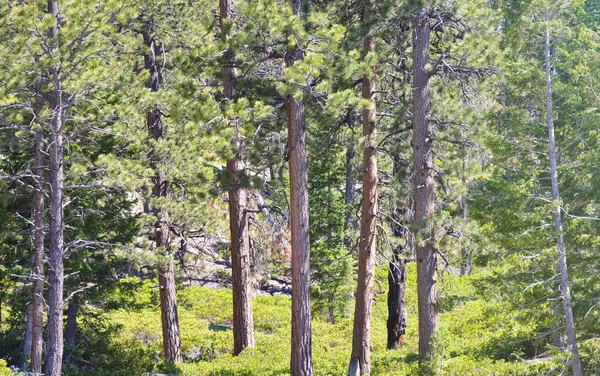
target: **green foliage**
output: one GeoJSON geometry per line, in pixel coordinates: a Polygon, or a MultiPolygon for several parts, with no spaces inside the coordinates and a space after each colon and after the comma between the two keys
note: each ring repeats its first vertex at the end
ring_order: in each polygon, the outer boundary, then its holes
{"type": "Polygon", "coordinates": [[[5,360],[1,359],[0,360],[0,376],[12,376],[13,374],[11,370],[7,367],[7,364],[5,360]]]}
{"type": "MultiPolygon", "coordinates": [[[[156,299],[156,281],[127,279],[120,282],[118,286],[127,286],[126,290],[117,289],[110,297],[115,301],[124,301],[124,306],[104,312],[92,309],[83,322],[83,333],[91,339],[83,354],[95,368],[69,369],[69,375],[137,375],[147,372],[174,372],[184,375],[283,375],[289,373],[290,319],[290,299],[286,296],[256,296],[253,305],[257,347],[248,349],[235,359],[231,353],[233,345],[231,333],[231,294],[229,290],[192,287],[179,290],[179,314],[185,363],[175,366],[168,366],[162,362],[161,325],[156,299]]],[[[407,295],[409,318],[406,347],[399,351],[387,351],[385,322],[387,311],[384,294],[379,294],[373,310],[372,342],[374,375],[409,375],[434,373],[442,375],[536,375],[558,368],[563,355],[537,359],[532,357],[544,352],[535,341],[535,328],[517,322],[513,316],[516,312],[507,308],[502,299],[486,296],[479,281],[488,277],[487,273],[463,277],[447,277],[441,284],[441,305],[445,308],[441,318],[442,329],[437,337],[435,362],[419,368],[417,360],[416,281],[414,264],[410,264],[407,295]]],[[[347,363],[351,345],[352,319],[340,318],[333,324],[318,316],[313,322],[313,351],[316,375],[337,375],[347,373],[347,363]]],[[[581,348],[584,354],[595,351],[596,341],[589,341],[581,348]]],[[[588,367],[596,367],[591,355],[588,367]]],[[[385,270],[379,269],[377,274],[385,275],[385,270]]]]}

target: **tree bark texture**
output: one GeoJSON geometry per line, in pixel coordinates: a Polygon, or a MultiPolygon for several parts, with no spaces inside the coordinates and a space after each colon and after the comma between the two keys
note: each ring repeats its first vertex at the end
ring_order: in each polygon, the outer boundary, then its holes
{"type": "MultiPolygon", "coordinates": [[[[573,357],[571,365],[574,376],[583,376],[583,371],[581,361],[578,349],[575,325],[571,301],[570,286],[562,220],[562,208],[558,183],[555,132],[552,100],[552,77],[551,54],[551,44],[550,31],[548,25],[546,25],[545,36],[545,63],[547,90],[547,111],[549,154],[549,159],[551,171],[552,198],[554,205],[554,213],[555,227],[558,237],[557,245],[559,253],[559,260],[558,267],[560,274],[560,288],[565,318],[565,326],[567,337],[568,345],[573,357]]],[[[546,23],[548,23],[548,15],[546,15],[546,23]]]]}
{"type": "MultiPolygon", "coordinates": [[[[303,99],[292,98],[287,102],[289,165],[291,233],[292,259],[292,334],[290,371],[292,376],[313,376],[310,292],[310,242],[307,162],[305,110],[303,99]]],[[[292,67],[297,60],[302,59],[302,52],[294,45],[292,50],[287,52],[285,58],[286,67],[292,67]]],[[[300,0],[292,0],[293,15],[300,17],[300,0]]]]}
{"type": "MultiPolygon", "coordinates": [[[[44,229],[45,192],[44,181],[43,131],[41,129],[37,131],[35,146],[35,164],[34,171],[37,179],[36,188],[33,201],[33,211],[34,259],[32,276],[33,280],[32,303],[32,328],[30,369],[32,373],[39,374],[42,372],[43,323],[44,301],[43,293],[45,280],[44,269],[45,236],[44,229]]],[[[41,105],[41,97],[37,100],[41,105]]],[[[41,96],[41,90],[37,93],[41,96]]],[[[41,111],[36,111],[36,115],[41,111]]]]}
{"type": "Polygon", "coordinates": [[[433,157],[433,144],[435,137],[431,113],[430,74],[425,68],[430,62],[430,38],[429,9],[423,9],[413,14],[413,98],[412,102],[413,118],[413,134],[414,172],[415,224],[417,228],[416,249],[418,296],[419,341],[419,361],[429,360],[431,353],[431,343],[438,326],[438,295],[436,279],[437,275],[437,258],[435,245],[433,217],[436,205],[433,157]]]}
{"type": "MultiPolygon", "coordinates": [[[[47,326],[48,344],[45,366],[45,376],[60,376],[62,371],[63,345],[63,322],[64,304],[63,300],[64,280],[63,240],[64,220],[63,206],[64,202],[64,178],[63,169],[64,165],[63,142],[63,112],[61,66],[57,63],[51,70],[51,78],[53,86],[50,97],[51,116],[50,121],[50,150],[49,154],[50,166],[49,180],[50,184],[50,238],[49,261],[48,328],[47,326]]],[[[56,20],[54,26],[50,28],[48,35],[54,50],[58,50],[59,10],[57,1],[48,1],[48,11],[56,20]]]]}
{"type": "MultiPolygon", "coordinates": [[[[176,297],[175,272],[171,254],[169,214],[166,210],[151,208],[157,219],[155,225],[154,240],[156,248],[161,254],[163,260],[158,268],[159,289],[163,340],[163,347],[166,360],[173,363],[183,362],[176,297]]],[[[163,78],[162,68],[157,60],[157,55],[163,53],[163,46],[158,43],[152,35],[152,30],[147,30],[142,34],[144,43],[148,48],[148,52],[145,58],[145,67],[150,72],[150,77],[146,85],[153,92],[159,91],[163,78]]],[[[161,170],[159,165],[160,157],[155,155],[151,155],[151,166],[155,173],[153,180],[152,198],[171,198],[170,182],[166,178],[165,172],[161,170]]],[[[164,142],[167,137],[167,129],[162,120],[162,112],[158,109],[152,109],[146,115],[147,126],[150,136],[158,143],[164,142]]]]}
{"type": "MultiPolygon", "coordinates": [[[[246,210],[247,200],[247,192],[243,185],[243,177],[246,171],[243,156],[244,145],[242,137],[238,129],[240,125],[238,120],[232,118],[232,124],[236,127],[233,141],[234,157],[227,162],[228,171],[231,177],[231,185],[229,191],[229,203],[231,250],[233,299],[233,317],[234,355],[241,353],[245,348],[254,346],[254,334],[252,310],[252,293],[250,263],[250,243],[248,221],[246,210]]],[[[233,99],[234,83],[237,73],[235,66],[235,56],[225,62],[221,69],[223,80],[223,93],[226,100],[233,99]]],[[[222,30],[224,20],[233,18],[234,8],[233,0],[220,0],[219,4],[222,30]]],[[[225,31],[222,31],[222,38],[226,38],[225,31]]]]}
{"type": "MultiPolygon", "coordinates": [[[[359,358],[360,374],[371,374],[371,323],[373,295],[375,252],[376,253],[378,196],[377,188],[378,182],[378,174],[376,143],[377,145],[376,112],[375,89],[376,85],[375,70],[364,75],[362,81],[362,97],[370,102],[370,106],[363,110],[363,135],[366,139],[366,143],[363,153],[363,166],[362,173],[363,187],[361,209],[361,222],[359,248],[358,277],[354,317],[352,349],[352,359],[359,358]]],[[[375,51],[375,38],[370,32],[364,37],[363,46],[363,54],[365,59],[369,59],[375,51]]],[[[372,15],[372,0],[368,0],[364,6],[364,23],[370,22],[372,15]]]]}
{"type": "Polygon", "coordinates": [[[179,326],[176,296],[176,290],[174,266],[173,262],[169,261],[167,265],[159,267],[158,277],[160,293],[161,316],[163,339],[163,346],[166,359],[170,362],[175,363],[179,363],[183,361],[183,356],[181,350],[180,330],[179,326]]]}

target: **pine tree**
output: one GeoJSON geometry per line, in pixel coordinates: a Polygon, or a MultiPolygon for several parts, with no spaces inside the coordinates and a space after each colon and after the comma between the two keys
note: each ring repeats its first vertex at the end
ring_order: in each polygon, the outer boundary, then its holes
{"type": "MultiPolygon", "coordinates": [[[[238,354],[246,348],[254,346],[254,334],[252,310],[252,288],[250,278],[250,247],[249,228],[247,208],[247,193],[242,184],[245,172],[245,163],[243,159],[244,143],[241,133],[239,129],[240,125],[237,120],[232,119],[232,124],[235,128],[234,137],[232,141],[234,157],[227,162],[228,171],[231,177],[231,186],[229,190],[229,204],[232,271],[233,309],[234,355],[238,354]]],[[[224,62],[221,71],[223,78],[223,95],[226,100],[232,100],[237,71],[235,64],[235,56],[228,56],[229,60],[224,62]]],[[[227,38],[227,31],[235,13],[233,0],[220,0],[219,4],[220,10],[220,23],[223,39],[227,38]]]]}
{"type": "MultiPolygon", "coordinates": [[[[376,249],[378,202],[378,185],[377,152],[376,148],[377,137],[375,89],[376,89],[374,64],[375,56],[375,36],[369,31],[364,38],[363,56],[370,69],[362,78],[362,96],[369,104],[363,111],[363,137],[367,138],[363,154],[362,178],[363,184],[361,210],[361,225],[359,247],[358,278],[354,319],[353,339],[351,368],[357,358],[360,365],[360,374],[371,374],[371,368],[370,352],[371,348],[371,320],[373,293],[375,255],[376,249]]],[[[374,17],[374,4],[369,1],[364,5],[363,16],[363,22],[368,25],[374,17]]]]}
{"type": "MultiPolygon", "coordinates": [[[[310,245],[307,168],[305,111],[303,98],[294,96],[287,102],[290,197],[291,238],[292,256],[292,325],[291,372],[292,376],[309,376],[313,375],[312,362],[312,341],[310,295],[310,245]]],[[[294,65],[298,60],[302,59],[302,50],[296,45],[292,45],[286,54],[285,63],[288,68],[294,65]]],[[[292,0],[293,16],[300,18],[301,0],[292,0]]]]}

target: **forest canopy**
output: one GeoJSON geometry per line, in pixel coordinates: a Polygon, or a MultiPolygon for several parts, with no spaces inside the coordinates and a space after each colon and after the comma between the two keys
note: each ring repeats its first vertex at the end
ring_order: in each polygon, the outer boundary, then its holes
{"type": "Polygon", "coordinates": [[[600,372],[600,30],[599,0],[57,0],[37,1],[7,0],[0,2],[0,216],[0,375],[342,375],[591,375],[600,372]]]}

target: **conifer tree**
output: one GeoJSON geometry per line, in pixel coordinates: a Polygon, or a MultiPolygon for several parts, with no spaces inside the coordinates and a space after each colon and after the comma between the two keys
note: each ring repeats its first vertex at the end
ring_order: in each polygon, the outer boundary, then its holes
{"type": "MultiPolygon", "coordinates": [[[[236,119],[232,119],[231,124],[236,129],[232,140],[234,157],[227,162],[228,171],[231,177],[231,186],[229,190],[229,206],[232,271],[233,313],[234,355],[239,354],[243,349],[254,346],[254,334],[252,310],[252,287],[250,277],[250,244],[247,205],[247,192],[243,186],[245,170],[244,151],[244,142],[243,137],[239,129],[240,125],[236,119]]],[[[235,64],[235,56],[230,52],[221,69],[221,73],[223,77],[223,95],[226,100],[232,100],[237,71],[235,64]]],[[[221,33],[224,41],[227,37],[227,30],[231,25],[235,13],[233,0],[219,0],[221,33]]]]}
{"type": "Polygon", "coordinates": [[[439,297],[437,287],[437,256],[435,246],[435,231],[433,223],[435,207],[435,189],[433,155],[433,144],[435,137],[431,115],[430,75],[431,71],[430,52],[430,8],[423,8],[415,12],[413,16],[413,54],[413,137],[414,167],[415,172],[414,185],[415,209],[415,223],[418,228],[416,243],[416,252],[419,317],[419,358],[422,362],[431,356],[431,343],[438,326],[438,303],[439,297]]]}
{"type": "MultiPolygon", "coordinates": [[[[378,185],[377,152],[376,148],[377,138],[375,87],[376,73],[374,68],[375,64],[375,38],[371,30],[364,38],[363,57],[369,67],[362,79],[362,98],[369,102],[362,115],[363,135],[366,139],[363,154],[362,177],[363,184],[361,210],[361,225],[359,245],[358,278],[354,319],[351,369],[353,367],[352,363],[357,359],[360,366],[360,374],[371,374],[370,354],[371,350],[371,318],[373,295],[375,257],[377,241],[378,185]]],[[[363,21],[368,28],[374,17],[375,2],[369,0],[364,4],[363,15],[363,21]]]]}
{"type": "MultiPolygon", "coordinates": [[[[168,211],[158,208],[150,207],[157,220],[154,226],[154,239],[156,250],[161,254],[163,261],[158,263],[158,276],[164,353],[167,360],[174,363],[183,362],[177,305],[174,264],[172,257],[170,220],[168,211]]],[[[146,30],[142,31],[143,42],[148,51],[144,59],[145,67],[149,74],[149,78],[145,86],[152,92],[159,92],[163,79],[163,70],[160,60],[165,51],[166,46],[160,41],[160,37],[156,36],[153,26],[154,21],[150,18],[143,21],[146,30]]],[[[159,168],[160,156],[151,152],[151,167],[154,171],[152,194],[152,199],[157,200],[163,198],[169,200],[172,194],[171,184],[166,177],[166,173],[159,168]]],[[[167,124],[162,120],[163,114],[160,108],[150,108],[146,114],[146,122],[149,134],[156,143],[155,147],[160,148],[162,142],[167,139],[167,124]]]]}
{"type": "MultiPolygon", "coordinates": [[[[310,242],[308,188],[306,144],[306,127],[304,102],[302,98],[295,95],[287,102],[290,197],[291,238],[292,256],[292,330],[291,363],[290,369],[293,376],[313,376],[310,292],[310,242]]],[[[292,44],[285,55],[285,65],[289,68],[302,59],[303,53],[299,45],[292,44]]],[[[301,0],[292,0],[293,15],[300,20],[301,0]]]]}

